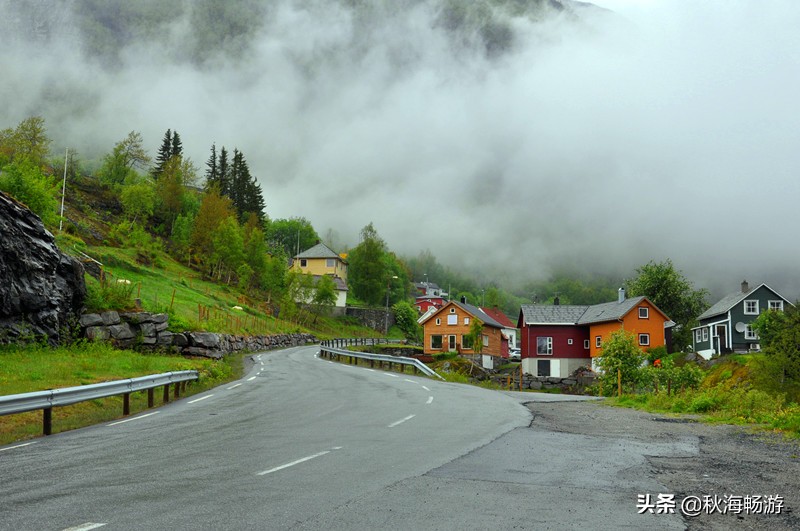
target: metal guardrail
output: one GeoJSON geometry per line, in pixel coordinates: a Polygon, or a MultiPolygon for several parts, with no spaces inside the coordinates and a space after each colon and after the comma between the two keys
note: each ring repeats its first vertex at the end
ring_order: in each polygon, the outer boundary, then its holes
{"type": "Polygon", "coordinates": [[[345,357],[349,359],[350,363],[354,364],[357,359],[370,360],[372,368],[377,361],[382,367],[384,363],[388,363],[390,370],[395,363],[401,366],[407,365],[429,376],[434,376],[442,380],[445,380],[433,370],[419,360],[413,358],[369,353],[357,352],[333,347],[342,343],[343,347],[349,344],[345,342],[351,341],[350,345],[373,345],[390,343],[391,341],[381,338],[377,339],[369,338],[356,338],[354,339],[336,339],[325,341],[320,344],[320,357],[331,359],[345,357]]]}
{"type": "Polygon", "coordinates": [[[123,416],[130,413],[129,393],[148,390],[148,407],[152,408],[154,404],[154,388],[164,386],[163,399],[164,403],[169,402],[169,386],[173,385],[175,399],[180,396],[181,386],[185,391],[185,386],[188,381],[198,380],[199,376],[196,370],[171,372],[103,383],[4,396],[0,396],[0,416],[39,410],[43,410],[43,435],[52,434],[52,408],[107,397],[123,395],[123,416]]]}

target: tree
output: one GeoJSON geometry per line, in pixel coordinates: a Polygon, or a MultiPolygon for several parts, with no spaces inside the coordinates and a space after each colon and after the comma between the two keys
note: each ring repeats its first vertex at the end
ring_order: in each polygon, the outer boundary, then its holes
{"type": "Polygon", "coordinates": [[[483,323],[477,319],[473,319],[470,325],[470,332],[464,336],[467,348],[472,348],[474,354],[481,354],[483,347],[483,323]]]}
{"type": "Polygon", "coordinates": [[[630,296],[645,296],[678,325],[673,333],[673,346],[680,348],[691,343],[691,328],[697,323],[696,318],[707,308],[706,297],[708,293],[705,289],[694,289],[692,283],[688,281],[680,271],[676,270],[670,259],[658,263],[652,261],[636,270],[638,276],[626,284],[630,296]]]}
{"type": "Polygon", "coordinates": [[[386,251],[386,245],[379,235],[371,222],[361,230],[361,242],[349,253],[348,284],[355,297],[367,304],[373,306],[379,306],[383,302],[392,272],[388,270],[383,258],[386,251]]]}
{"type": "Polygon", "coordinates": [[[638,348],[636,335],[620,329],[611,333],[609,339],[602,344],[602,354],[597,359],[597,364],[600,370],[599,377],[604,395],[609,395],[616,392],[618,379],[618,370],[620,371],[623,385],[636,383],[639,379],[639,372],[646,357],[644,352],[638,348]]]}
{"type": "Polygon", "coordinates": [[[318,316],[324,314],[328,314],[335,304],[337,299],[337,294],[336,285],[332,277],[325,275],[321,275],[318,279],[314,288],[314,293],[312,299],[312,303],[315,315],[314,322],[316,322],[318,316]]]}
{"type": "Polygon", "coordinates": [[[104,157],[103,164],[98,173],[102,180],[110,184],[120,184],[126,181],[130,177],[136,175],[136,168],[144,169],[151,161],[143,147],[143,141],[140,133],[135,131],[131,131],[126,138],[116,144],[111,152],[104,157]]]}
{"type": "Polygon", "coordinates": [[[120,198],[125,214],[131,221],[131,227],[138,221],[145,225],[154,212],[156,198],[155,187],[151,182],[143,180],[141,181],[124,187],[120,194],[120,198]]]}
{"type": "Polygon", "coordinates": [[[211,153],[206,163],[205,188],[206,192],[210,187],[215,186],[219,189],[220,187],[220,177],[219,173],[216,148],[215,144],[212,144],[211,149],[211,153]]]}
{"type": "Polygon", "coordinates": [[[192,252],[199,264],[211,265],[210,261],[213,251],[213,245],[212,236],[224,219],[235,215],[229,198],[221,196],[216,188],[212,188],[209,192],[204,195],[197,215],[191,235],[191,246],[192,252]]]}
{"type": "Polygon", "coordinates": [[[319,241],[319,237],[316,231],[309,221],[303,217],[297,217],[288,219],[277,219],[268,221],[265,232],[265,236],[271,248],[276,249],[280,249],[287,257],[292,257],[313,246],[319,241]]]}
{"type": "Polygon", "coordinates": [[[240,227],[235,217],[228,217],[221,222],[212,234],[213,252],[213,256],[217,264],[217,278],[221,280],[223,273],[227,273],[226,283],[230,283],[232,277],[244,262],[244,244],[240,227]]]}
{"type": "Polygon", "coordinates": [[[154,179],[159,179],[165,170],[168,163],[174,158],[183,158],[182,144],[178,132],[168,129],[166,132],[156,158],[156,164],[151,173],[154,179]]]}
{"type": "Polygon", "coordinates": [[[25,157],[11,164],[4,167],[0,173],[0,190],[6,192],[25,205],[41,218],[46,225],[55,225],[58,219],[57,213],[58,209],[58,197],[60,189],[54,180],[43,174],[41,167],[25,157]]]}
{"type": "Polygon", "coordinates": [[[782,386],[788,384],[794,388],[794,393],[800,396],[800,311],[794,306],[790,306],[784,311],[769,310],[760,314],[752,325],[753,330],[757,332],[765,357],[764,369],[772,381],[780,382],[782,386]]]}
{"type": "Polygon", "coordinates": [[[46,133],[45,120],[40,116],[34,116],[23,120],[7,138],[9,157],[9,161],[14,161],[22,159],[27,159],[37,166],[42,166],[49,152],[51,140],[46,133]]]}
{"type": "Polygon", "coordinates": [[[392,308],[395,318],[396,325],[402,330],[404,335],[408,340],[417,342],[421,341],[422,335],[422,328],[417,321],[418,315],[414,307],[407,301],[401,301],[394,304],[392,308]]]}

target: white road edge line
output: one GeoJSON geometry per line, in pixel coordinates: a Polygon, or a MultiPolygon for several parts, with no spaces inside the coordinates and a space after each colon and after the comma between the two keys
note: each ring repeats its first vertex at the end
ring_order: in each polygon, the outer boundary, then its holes
{"type": "Polygon", "coordinates": [[[231,390],[237,387],[242,385],[242,383],[238,383],[232,386],[227,388],[227,390],[231,390]]]}
{"type": "Polygon", "coordinates": [[[335,447],[331,449],[333,450],[328,450],[320,452],[291,462],[262,472],[257,473],[257,475],[261,476],[282,470],[291,467],[327,454],[334,450],[338,450],[343,447],[335,447]]]}
{"type": "Polygon", "coordinates": [[[426,386],[423,386],[421,387],[427,391],[430,391],[430,389],[426,386]]]}
{"type": "Polygon", "coordinates": [[[87,531],[108,525],[105,523],[93,523],[89,522],[78,526],[67,528],[62,531],[87,531]]]}
{"type": "Polygon", "coordinates": [[[434,398],[433,396],[429,396],[427,401],[426,404],[430,404],[432,403],[434,398]]]}
{"type": "Polygon", "coordinates": [[[362,368],[363,370],[371,372],[377,372],[373,369],[367,368],[362,368]]]}
{"type": "Polygon", "coordinates": [[[248,381],[251,381],[257,378],[255,377],[257,376],[255,376],[248,378],[247,382],[248,381]]]}
{"type": "Polygon", "coordinates": [[[213,394],[209,394],[209,395],[204,396],[188,402],[188,404],[192,404],[197,402],[213,397],[211,396],[215,396],[213,394]]]}
{"type": "Polygon", "coordinates": [[[383,373],[387,376],[393,377],[396,378],[400,378],[398,377],[400,376],[389,373],[383,373]]]}
{"type": "Polygon", "coordinates": [[[394,427],[407,421],[415,417],[417,415],[412,414],[400,420],[390,424],[386,427],[390,428],[394,427]]]}
{"type": "Polygon", "coordinates": [[[36,442],[30,442],[26,443],[20,444],[13,446],[11,446],[6,448],[2,448],[1,447],[0,452],[14,449],[24,447],[29,445],[36,444],[36,442]]]}
{"type": "Polygon", "coordinates": [[[415,384],[419,383],[417,382],[416,381],[404,378],[404,381],[409,382],[415,384]]]}
{"type": "Polygon", "coordinates": [[[108,427],[133,421],[145,418],[160,413],[157,411],[145,414],[135,417],[107,424],[108,427]]]}

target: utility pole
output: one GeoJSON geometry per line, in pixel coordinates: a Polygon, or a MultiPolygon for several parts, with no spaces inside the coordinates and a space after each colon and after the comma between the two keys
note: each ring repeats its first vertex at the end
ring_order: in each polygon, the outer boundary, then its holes
{"type": "Polygon", "coordinates": [[[59,233],[62,233],[63,224],[64,202],[67,171],[68,157],[68,148],[66,148],[65,155],[64,173],[63,177],[62,190],[62,195],[60,212],[59,227],[59,233]]]}

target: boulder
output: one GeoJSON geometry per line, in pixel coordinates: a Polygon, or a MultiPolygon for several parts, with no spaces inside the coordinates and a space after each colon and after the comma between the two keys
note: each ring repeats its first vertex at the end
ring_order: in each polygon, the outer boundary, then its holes
{"type": "Polygon", "coordinates": [[[73,323],[77,323],[86,295],[83,265],[77,260],[64,254],[57,248],[53,235],[46,230],[40,218],[26,207],[5,193],[0,192],[0,273],[0,342],[16,342],[23,336],[44,337],[52,344],[59,343],[61,333],[73,323]]]}

